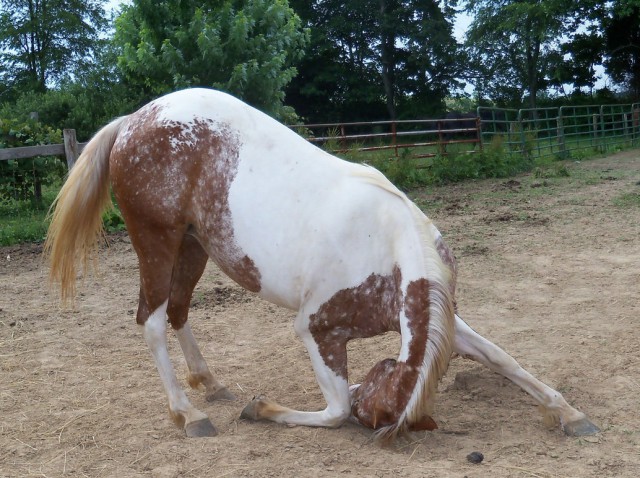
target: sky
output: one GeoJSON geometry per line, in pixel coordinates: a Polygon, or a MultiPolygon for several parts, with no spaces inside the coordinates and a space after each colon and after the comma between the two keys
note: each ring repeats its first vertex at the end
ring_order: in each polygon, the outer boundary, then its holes
{"type": "Polygon", "coordinates": [[[466,32],[472,20],[471,16],[464,12],[461,12],[456,15],[454,26],[454,37],[460,42],[464,42],[466,32]]]}

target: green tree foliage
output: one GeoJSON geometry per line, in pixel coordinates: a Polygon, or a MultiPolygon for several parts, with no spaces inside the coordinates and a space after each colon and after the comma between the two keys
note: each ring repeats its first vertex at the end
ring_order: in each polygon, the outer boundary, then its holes
{"type": "Polygon", "coordinates": [[[550,58],[550,85],[560,89],[565,84],[571,84],[574,88],[588,90],[589,96],[593,97],[595,86],[597,81],[596,66],[603,63],[604,45],[602,35],[597,28],[593,27],[583,33],[576,33],[568,42],[561,45],[558,52],[550,58]]]}
{"type": "MultiPolygon", "coordinates": [[[[30,159],[10,160],[0,161],[0,200],[34,200],[39,203],[42,199],[42,186],[49,184],[55,180],[61,178],[65,170],[64,164],[57,157],[38,157],[30,159]]],[[[0,148],[4,148],[48,144],[58,144],[62,142],[62,135],[60,130],[54,129],[34,121],[23,123],[5,119],[0,121],[0,148]]]]}
{"type": "Polygon", "coordinates": [[[231,93],[260,109],[280,118],[291,116],[292,110],[284,107],[284,89],[296,73],[295,64],[302,56],[308,33],[303,29],[299,18],[288,5],[287,0],[233,0],[219,1],[171,0],[158,1],[148,0],[134,0],[131,5],[125,7],[116,21],[115,44],[122,50],[118,62],[129,84],[140,87],[147,99],[180,88],[195,86],[214,87],[231,93]]]}
{"type": "Polygon", "coordinates": [[[640,0],[622,0],[612,6],[610,13],[603,21],[606,53],[607,58],[605,64],[608,74],[616,81],[625,87],[636,102],[640,97],[640,0]]]}
{"type": "Polygon", "coordinates": [[[481,93],[498,102],[513,105],[519,104],[524,96],[529,96],[529,107],[535,107],[538,91],[546,86],[545,80],[549,77],[549,63],[559,53],[559,38],[567,32],[568,22],[573,16],[577,3],[569,0],[468,0],[465,7],[475,17],[467,34],[467,45],[470,55],[478,71],[477,87],[481,93]]]}
{"type": "Polygon", "coordinates": [[[300,76],[293,81],[288,91],[288,98],[304,116],[311,117],[315,121],[355,119],[378,119],[384,114],[389,117],[408,116],[442,111],[444,98],[449,90],[454,87],[462,67],[456,42],[452,34],[453,10],[444,3],[431,0],[380,0],[373,2],[362,0],[343,2],[334,0],[314,1],[291,0],[291,4],[312,30],[311,45],[304,60],[299,66],[300,76]]]}
{"type": "Polygon", "coordinates": [[[455,78],[463,71],[457,43],[453,37],[453,21],[454,11],[443,3],[432,0],[422,0],[402,1],[380,0],[381,29],[382,33],[379,52],[383,83],[385,87],[385,96],[390,117],[395,118],[395,107],[414,117],[430,109],[434,112],[441,112],[444,108],[444,100],[450,90],[459,85],[455,78]]]}
{"type": "Polygon", "coordinates": [[[324,2],[314,1],[290,0],[290,4],[303,20],[311,33],[311,40],[304,57],[298,66],[299,74],[287,88],[287,101],[292,104],[298,113],[313,122],[326,121],[355,120],[384,117],[386,113],[384,101],[384,92],[376,66],[371,62],[370,47],[370,36],[364,26],[372,23],[371,9],[366,9],[363,1],[341,2],[332,1],[324,2]]]}
{"type": "Polygon", "coordinates": [[[636,101],[640,96],[640,0],[619,0],[614,2],[607,0],[463,0],[466,10],[474,16],[468,35],[466,44],[474,67],[475,85],[479,95],[500,105],[519,106],[526,97],[530,107],[535,106],[538,98],[554,88],[561,92],[567,84],[578,90],[570,98],[593,100],[612,95],[610,90],[595,91],[597,65],[604,65],[606,74],[629,94],[631,100],[636,101]]]}
{"type": "Polygon", "coordinates": [[[108,42],[96,55],[93,63],[88,64],[71,79],[62,80],[59,85],[44,92],[25,90],[16,91],[14,101],[5,101],[0,107],[0,117],[25,122],[29,120],[32,112],[37,112],[39,121],[55,128],[75,128],[79,141],[86,141],[101,127],[115,117],[128,113],[138,107],[140,98],[137,91],[122,81],[122,76],[117,66],[117,54],[108,42]]]}
{"type": "Polygon", "coordinates": [[[21,91],[44,91],[65,77],[73,75],[91,61],[92,56],[100,45],[100,34],[105,31],[107,25],[102,6],[105,0],[0,0],[0,47],[1,81],[21,91]]]}

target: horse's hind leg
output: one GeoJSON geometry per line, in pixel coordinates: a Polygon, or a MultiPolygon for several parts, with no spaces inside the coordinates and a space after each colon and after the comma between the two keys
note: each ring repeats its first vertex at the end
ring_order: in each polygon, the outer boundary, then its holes
{"type": "Polygon", "coordinates": [[[455,319],[455,342],[454,349],[455,353],[483,364],[492,370],[506,377],[519,386],[535,399],[542,409],[545,420],[548,424],[555,424],[559,420],[563,430],[567,435],[576,436],[590,435],[601,431],[584,414],[570,406],[559,392],[542,383],[521,367],[513,358],[500,348],[475,332],[456,314],[455,319]]]}
{"type": "Polygon", "coordinates": [[[182,239],[181,235],[164,230],[142,230],[136,227],[129,221],[132,243],[138,255],[140,267],[141,289],[137,321],[143,328],[143,334],[155,361],[163,385],[168,398],[170,414],[175,423],[186,431],[187,436],[215,436],[217,432],[206,415],[192,405],[177,380],[167,349],[166,327],[172,272],[176,255],[182,239]]]}
{"type": "Polygon", "coordinates": [[[174,264],[168,310],[169,321],[174,329],[186,360],[189,371],[187,379],[190,386],[195,389],[201,385],[205,387],[207,402],[219,399],[228,400],[236,399],[231,392],[213,376],[206,363],[196,342],[187,320],[189,307],[193,291],[205,268],[209,256],[199,243],[196,238],[190,235],[185,235],[174,264]]]}

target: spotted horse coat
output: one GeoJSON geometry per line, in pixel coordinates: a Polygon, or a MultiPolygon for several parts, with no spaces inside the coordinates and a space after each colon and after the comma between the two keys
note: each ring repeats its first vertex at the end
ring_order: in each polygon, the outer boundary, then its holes
{"type": "Polygon", "coordinates": [[[559,421],[568,434],[594,433],[597,429],[582,413],[569,406],[561,395],[527,373],[509,355],[473,331],[455,312],[455,262],[435,225],[376,169],[340,160],[314,146],[268,116],[226,94],[208,89],[188,89],[164,96],[104,127],[87,145],[57,197],[45,249],[50,259],[52,280],[60,282],[63,299],[74,297],[77,262],[88,263],[102,233],[101,214],[109,205],[111,185],[139,260],[140,276],[139,305],[136,320],[151,351],[168,398],[171,417],[190,436],[211,436],[217,433],[208,416],[193,406],[178,383],[166,346],[167,319],[177,336],[189,369],[188,383],[193,387],[203,386],[208,400],[235,398],[211,373],[195,341],[187,319],[191,295],[210,258],[235,282],[270,302],[298,311],[293,327],[307,349],[327,406],[322,411],[296,411],[260,395],[247,405],[241,416],[250,420],[266,419],[289,424],[336,427],[350,417],[388,439],[405,430],[435,429],[432,413],[435,390],[453,352],[478,361],[515,381],[536,399],[550,419],[559,421]],[[346,344],[352,338],[367,338],[389,331],[401,333],[399,357],[378,362],[359,385],[348,385],[346,344]]]}

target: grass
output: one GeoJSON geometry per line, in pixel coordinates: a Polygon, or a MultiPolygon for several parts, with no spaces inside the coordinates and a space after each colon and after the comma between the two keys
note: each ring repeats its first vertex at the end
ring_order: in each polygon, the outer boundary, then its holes
{"type": "MultiPolygon", "coordinates": [[[[0,199],[0,246],[6,246],[28,242],[38,243],[44,241],[48,227],[47,217],[49,208],[53,202],[62,183],[43,187],[43,198],[41,204],[31,200],[0,199]]],[[[118,209],[114,208],[103,215],[106,231],[111,232],[125,230],[124,222],[118,209]]]]}
{"type": "Polygon", "coordinates": [[[0,245],[4,246],[27,242],[41,242],[45,237],[48,225],[46,221],[47,213],[50,205],[53,201],[60,185],[56,187],[43,188],[43,199],[41,203],[37,203],[31,200],[0,199],[0,245]]]}
{"type": "Polygon", "coordinates": [[[640,207],[640,191],[635,191],[633,192],[624,193],[614,199],[613,202],[614,206],[621,208],[633,208],[640,207]]]}
{"type": "Polygon", "coordinates": [[[46,211],[36,210],[22,210],[19,216],[13,217],[8,217],[0,213],[0,222],[2,225],[0,229],[0,245],[4,246],[27,242],[41,242],[45,236],[47,228],[45,221],[46,211]]]}

